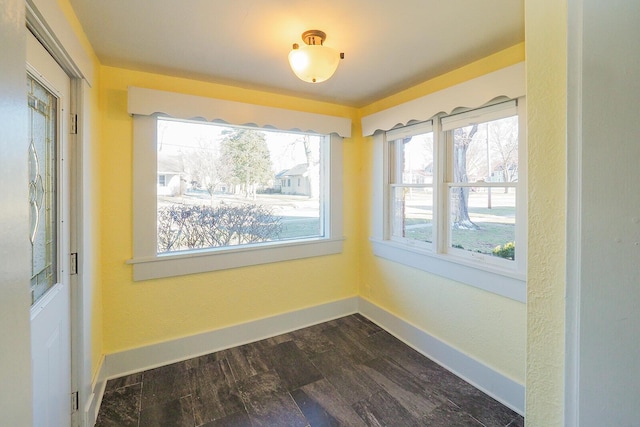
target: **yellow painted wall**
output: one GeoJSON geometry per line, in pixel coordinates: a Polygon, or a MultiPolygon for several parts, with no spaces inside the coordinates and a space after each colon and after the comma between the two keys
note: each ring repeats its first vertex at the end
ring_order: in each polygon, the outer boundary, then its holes
{"type": "Polygon", "coordinates": [[[359,117],[362,112],[390,106],[470,79],[523,60],[524,48],[521,44],[428,82],[359,111],[345,107],[214,84],[108,67],[101,67],[102,163],[102,212],[104,304],[104,353],[111,353],[223,327],[360,294],[375,303],[421,328],[518,382],[524,383],[526,317],[524,304],[374,257],[368,243],[370,218],[367,213],[371,198],[372,165],[370,140],[362,138],[358,121],[354,122],[354,137],[344,141],[345,234],[347,238],[344,254],[339,255],[151,281],[132,282],[131,267],[124,263],[132,254],[131,180],[132,120],[126,112],[126,88],[132,85],[179,92],[350,117],[359,117]]]}
{"type": "Polygon", "coordinates": [[[137,86],[156,89],[347,117],[355,116],[355,110],[341,106],[192,80],[106,67],[101,67],[100,84],[101,145],[102,207],[101,221],[103,240],[102,250],[103,268],[104,334],[104,350],[106,354],[190,335],[354,296],[358,293],[357,254],[358,169],[358,139],[345,139],[343,143],[344,165],[344,227],[346,240],[342,254],[156,280],[132,282],[132,266],[124,264],[132,255],[132,119],[127,113],[127,86],[137,86]]]}
{"type": "Polygon", "coordinates": [[[524,61],[525,43],[520,43],[509,48],[503,50],[480,60],[473,62],[450,72],[426,81],[406,90],[397,93],[360,108],[359,111],[362,117],[412,100],[449,87],[464,82],[468,80],[509,66],[524,61]]]}
{"type": "Polygon", "coordinates": [[[564,300],[566,284],[565,276],[566,182],[567,160],[566,156],[567,36],[567,0],[539,0],[534,2],[525,2],[525,23],[526,31],[528,134],[529,224],[527,363],[526,394],[526,417],[528,426],[550,427],[563,425],[564,395],[564,300]]]}
{"type": "Polygon", "coordinates": [[[520,383],[525,383],[526,308],[524,304],[372,256],[368,241],[370,220],[367,214],[371,199],[372,164],[370,140],[360,137],[359,121],[354,122],[354,137],[344,141],[345,249],[344,254],[151,281],[132,282],[131,267],[124,262],[132,256],[132,164],[132,119],[127,113],[127,89],[130,85],[356,118],[365,112],[370,113],[493,71],[523,60],[525,44],[521,44],[357,111],[347,107],[221,85],[103,66],[100,70],[100,83],[102,205],[104,330],[104,353],[111,353],[173,339],[344,298],[359,294],[476,359],[520,383]]]}
{"type": "MultiPolygon", "coordinates": [[[[393,313],[461,351],[521,384],[525,382],[526,316],[525,304],[373,256],[369,242],[370,216],[362,224],[364,237],[360,239],[362,274],[360,294],[375,304],[393,313]]],[[[360,110],[361,114],[366,115],[457,84],[519,62],[524,61],[524,43],[515,46],[380,101],[360,110]]],[[[371,205],[372,189],[372,142],[368,137],[361,153],[363,172],[362,187],[364,196],[362,210],[368,210],[371,205]]]]}

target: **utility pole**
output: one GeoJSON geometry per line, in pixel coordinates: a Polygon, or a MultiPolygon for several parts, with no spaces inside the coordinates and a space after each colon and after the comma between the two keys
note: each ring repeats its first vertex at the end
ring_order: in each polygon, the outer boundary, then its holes
{"type": "MultiPolygon", "coordinates": [[[[487,181],[492,183],[492,177],[491,179],[492,174],[491,167],[490,150],[489,139],[489,125],[487,122],[486,127],[486,136],[487,158],[487,168],[488,172],[487,181]]],[[[492,209],[492,202],[491,198],[492,194],[492,187],[487,187],[488,195],[488,209],[492,209]]]]}

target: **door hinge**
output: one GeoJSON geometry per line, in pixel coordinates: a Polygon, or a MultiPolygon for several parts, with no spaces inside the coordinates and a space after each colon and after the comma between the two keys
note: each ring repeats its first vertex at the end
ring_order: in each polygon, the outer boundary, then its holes
{"type": "Polygon", "coordinates": [[[78,254],[76,253],[71,253],[70,256],[70,275],[74,275],[78,273],[78,254]]]}
{"type": "Polygon", "coordinates": [[[75,412],[78,411],[79,407],[78,395],[78,391],[74,391],[76,392],[71,393],[71,412],[75,412]]]}
{"type": "Polygon", "coordinates": [[[76,114],[71,114],[70,121],[70,134],[77,134],[78,126],[78,115],[76,114]]]}

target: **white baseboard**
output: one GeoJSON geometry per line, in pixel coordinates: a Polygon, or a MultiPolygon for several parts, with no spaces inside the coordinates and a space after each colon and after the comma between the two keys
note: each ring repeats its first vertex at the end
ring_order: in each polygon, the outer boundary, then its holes
{"type": "Polygon", "coordinates": [[[88,399],[84,409],[84,415],[83,426],[89,427],[94,426],[97,420],[97,413],[99,409],[99,402],[101,402],[101,396],[98,401],[98,397],[95,393],[91,393],[88,399]]]}
{"type": "Polygon", "coordinates": [[[102,357],[99,363],[98,373],[95,377],[94,381],[91,386],[91,393],[86,400],[83,412],[82,426],[87,427],[94,427],[97,420],[97,417],[104,393],[106,385],[105,372],[105,357],[102,357]]]}
{"type": "Polygon", "coordinates": [[[366,317],[393,335],[432,360],[502,403],[518,413],[524,416],[525,406],[525,387],[491,368],[454,348],[404,320],[394,315],[365,299],[360,296],[359,301],[359,312],[366,317]]]}
{"type": "Polygon", "coordinates": [[[104,391],[106,380],[142,371],[282,334],[358,312],[373,321],[387,331],[434,361],[520,414],[524,415],[525,387],[487,366],[361,297],[353,297],[345,299],[295,311],[178,339],[106,355],[94,388],[94,398],[88,401],[85,412],[87,420],[95,420],[104,391]]]}
{"type": "Polygon", "coordinates": [[[104,380],[142,371],[198,356],[257,341],[358,312],[358,296],[345,299],[324,304],[228,327],[178,339],[106,355],[104,364],[105,368],[101,378],[104,380]]]}

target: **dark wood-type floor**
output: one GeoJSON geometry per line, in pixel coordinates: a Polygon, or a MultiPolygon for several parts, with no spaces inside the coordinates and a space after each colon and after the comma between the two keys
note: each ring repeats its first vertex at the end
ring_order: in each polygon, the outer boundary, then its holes
{"type": "Polygon", "coordinates": [[[269,427],[304,426],[476,426],[525,426],[522,417],[415,351],[361,315],[356,314],[275,337],[108,381],[98,417],[97,426],[206,426],[269,427]]]}

